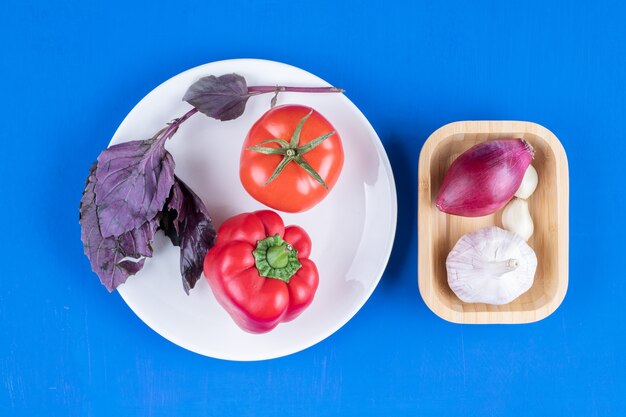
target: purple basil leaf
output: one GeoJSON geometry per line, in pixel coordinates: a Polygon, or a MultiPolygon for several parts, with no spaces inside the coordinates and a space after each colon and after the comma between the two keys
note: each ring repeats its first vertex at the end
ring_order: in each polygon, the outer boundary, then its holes
{"type": "Polygon", "coordinates": [[[236,119],[243,114],[247,101],[251,95],[248,92],[246,81],[243,77],[237,74],[226,74],[218,77],[214,76],[203,77],[190,86],[183,99],[207,116],[223,121],[236,119]]]}
{"type": "Polygon", "coordinates": [[[199,197],[179,178],[175,176],[175,182],[161,217],[161,227],[174,245],[181,247],[180,264],[184,290],[187,294],[195,285],[202,273],[204,258],[207,252],[215,244],[216,232],[206,207],[199,197]]]}
{"type": "Polygon", "coordinates": [[[157,225],[156,219],[143,223],[139,228],[131,230],[116,237],[103,237],[100,229],[94,192],[96,180],[95,174],[97,165],[93,164],[80,202],[80,214],[81,236],[85,253],[89,259],[92,269],[99,277],[101,282],[109,291],[113,291],[116,287],[125,282],[129,276],[134,274],[141,270],[144,264],[144,257],[152,257],[152,248],[150,244],[153,238],[157,225]]]}
{"type": "Polygon", "coordinates": [[[95,175],[95,198],[100,229],[104,237],[117,236],[137,228],[147,221],[152,220],[163,207],[174,181],[174,161],[171,155],[164,147],[164,139],[133,141],[118,144],[106,149],[99,155],[95,175]]]}
{"type": "Polygon", "coordinates": [[[171,189],[170,194],[161,215],[160,227],[169,238],[175,246],[180,246],[181,237],[180,234],[180,224],[185,215],[182,211],[184,197],[183,192],[181,187],[178,183],[179,179],[175,175],[175,182],[171,189]]]}

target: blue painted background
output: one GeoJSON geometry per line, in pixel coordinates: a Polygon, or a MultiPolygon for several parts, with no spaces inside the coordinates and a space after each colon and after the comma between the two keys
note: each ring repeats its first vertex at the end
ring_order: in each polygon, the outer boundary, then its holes
{"type": "Polygon", "coordinates": [[[159,1],[0,1],[1,180],[2,246],[0,253],[0,415],[128,416],[387,415],[513,416],[544,415],[622,416],[626,414],[626,275],[623,269],[626,136],[626,9],[623,3],[598,1],[585,5],[565,1],[393,2],[267,0],[255,2],[159,1]],[[373,296],[353,320],[327,340],[303,352],[277,360],[254,363],[233,363],[202,357],[171,344],[144,325],[116,294],[109,295],[92,273],[82,252],[77,209],[88,168],[132,106],[158,84],[181,71],[206,62],[234,57],[259,57],[298,65],[343,88],[372,123],[386,147],[396,175],[399,200],[399,228],[390,264],[373,296]],[[519,119],[542,123],[559,137],[568,153],[571,178],[570,285],[564,303],[552,316],[537,324],[513,326],[464,326],[449,324],[433,315],[420,298],[416,282],[416,165],[421,146],[431,132],[447,122],[469,119],[519,119]]]}

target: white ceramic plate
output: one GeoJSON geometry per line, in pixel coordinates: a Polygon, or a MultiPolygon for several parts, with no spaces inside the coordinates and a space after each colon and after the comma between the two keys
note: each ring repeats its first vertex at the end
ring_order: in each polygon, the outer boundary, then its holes
{"type": "MultiPolygon", "coordinates": [[[[298,214],[280,213],[287,224],[299,224],[310,234],[313,244],[311,258],[317,264],[320,275],[319,289],[311,306],[294,321],[281,324],[271,332],[261,335],[249,334],[239,329],[216,301],[206,280],[202,278],[188,297],[183,291],[179,269],[179,251],[160,233],[156,236],[154,257],[146,261],[144,269],[118,288],[118,292],[133,311],[151,328],[177,345],[206,356],[232,360],[263,360],[288,355],[318,343],[336,331],[355,315],[373,292],[383,273],[390,255],[395,233],[397,210],[396,191],[390,164],[378,136],[358,108],[343,94],[280,93],[277,104],[296,103],[311,106],[323,114],[341,134],[345,155],[345,163],[339,180],[327,198],[309,211],[298,214]]],[[[238,165],[242,142],[251,126],[269,107],[272,94],[267,94],[249,99],[244,115],[234,121],[220,122],[198,113],[184,124],[167,146],[176,161],[176,172],[205,202],[217,228],[227,218],[238,213],[266,208],[246,194],[239,180],[238,165]]],[[[136,105],[116,131],[111,144],[150,137],[168,122],[189,110],[190,106],[181,100],[188,87],[200,77],[235,72],[245,77],[249,85],[327,86],[325,81],[301,69],[277,62],[252,59],[238,59],[211,63],[188,70],[161,84],[136,105]]]]}

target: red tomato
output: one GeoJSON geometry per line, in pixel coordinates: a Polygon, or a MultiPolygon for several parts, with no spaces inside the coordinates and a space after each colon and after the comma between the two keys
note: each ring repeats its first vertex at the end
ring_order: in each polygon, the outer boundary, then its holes
{"type": "Polygon", "coordinates": [[[301,212],[313,207],[326,197],[337,181],[343,165],[344,155],[340,137],[331,124],[318,112],[308,107],[299,105],[285,105],[273,108],[264,114],[251,128],[243,144],[240,161],[240,179],[247,192],[258,201],[272,208],[287,212],[301,212]]]}

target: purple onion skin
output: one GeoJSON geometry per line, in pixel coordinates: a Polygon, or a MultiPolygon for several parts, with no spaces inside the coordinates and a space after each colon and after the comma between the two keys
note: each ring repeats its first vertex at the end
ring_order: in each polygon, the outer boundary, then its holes
{"type": "Polygon", "coordinates": [[[468,217],[477,217],[492,214],[504,206],[519,188],[525,172],[532,161],[534,154],[532,146],[527,142],[521,139],[502,139],[478,144],[469,149],[458,157],[452,164],[446,172],[435,203],[439,210],[449,214],[468,217]]]}

